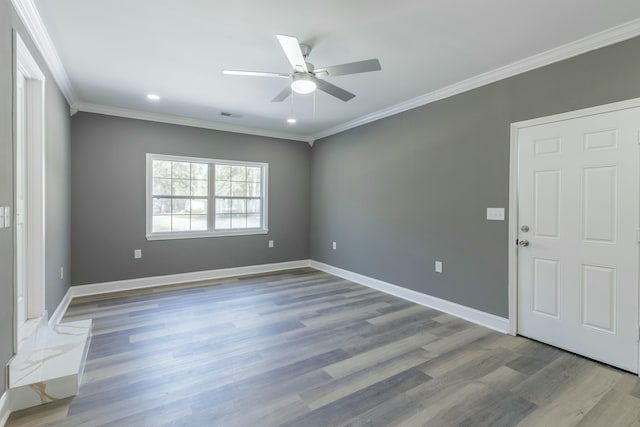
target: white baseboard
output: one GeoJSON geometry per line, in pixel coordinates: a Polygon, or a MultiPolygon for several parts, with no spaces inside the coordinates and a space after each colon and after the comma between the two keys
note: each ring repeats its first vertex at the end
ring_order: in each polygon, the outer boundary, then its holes
{"type": "Polygon", "coordinates": [[[59,324],[64,316],[73,296],[72,293],[72,287],[70,287],[65,294],[63,298],[50,318],[48,323],[50,326],[55,324],[59,324]]]}
{"type": "Polygon", "coordinates": [[[0,398],[0,427],[4,427],[11,413],[10,407],[9,396],[8,390],[4,392],[0,398]]]}
{"type": "Polygon", "coordinates": [[[505,318],[435,297],[356,273],[316,261],[310,260],[311,267],[380,291],[421,305],[441,311],[491,329],[504,333],[509,333],[509,320],[505,318]]]}
{"type": "Polygon", "coordinates": [[[77,297],[95,295],[161,286],[224,278],[300,268],[309,267],[310,261],[306,259],[303,260],[268,264],[212,270],[184,273],[161,276],[149,277],[84,285],[70,286],[70,298],[77,297]]]}
{"type": "Polygon", "coordinates": [[[72,298],[162,286],[248,275],[262,273],[309,267],[335,275],[357,283],[406,300],[444,312],[497,331],[505,333],[509,333],[509,320],[505,318],[425,294],[313,260],[305,260],[232,268],[202,271],[108,282],[83,285],[71,286],[50,319],[49,325],[59,323],[63,317],[72,298]]]}

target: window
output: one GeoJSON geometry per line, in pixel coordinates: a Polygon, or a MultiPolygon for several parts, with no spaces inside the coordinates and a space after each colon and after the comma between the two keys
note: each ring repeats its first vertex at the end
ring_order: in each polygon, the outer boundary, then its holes
{"type": "Polygon", "coordinates": [[[263,234],[267,232],[267,179],[268,165],[264,163],[246,162],[147,154],[147,239],[166,239],[255,234],[263,234]]]}

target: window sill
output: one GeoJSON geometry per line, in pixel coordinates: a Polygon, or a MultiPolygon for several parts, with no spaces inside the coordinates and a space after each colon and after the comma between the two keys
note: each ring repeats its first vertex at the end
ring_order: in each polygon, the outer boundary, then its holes
{"type": "Polygon", "coordinates": [[[250,230],[236,230],[224,231],[208,232],[194,233],[190,232],[182,233],[154,233],[145,235],[147,240],[169,240],[186,239],[199,238],[222,237],[238,236],[259,235],[268,234],[268,229],[254,229],[250,230]]]}

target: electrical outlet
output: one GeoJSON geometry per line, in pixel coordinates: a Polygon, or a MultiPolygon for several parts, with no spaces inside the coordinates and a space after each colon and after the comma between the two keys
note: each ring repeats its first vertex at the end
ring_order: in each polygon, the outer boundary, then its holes
{"type": "Polygon", "coordinates": [[[268,242],[268,246],[269,248],[273,248],[274,246],[274,240],[269,240],[268,242]]]}
{"type": "Polygon", "coordinates": [[[332,249],[335,250],[337,249],[337,243],[334,241],[332,244],[332,249]]]}
{"type": "Polygon", "coordinates": [[[142,253],[141,249],[135,249],[134,252],[134,259],[141,259],[142,257],[142,253]]]}
{"type": "Polygon", "coordinates": [[[443,263],[440,261],[435,261],[435,272],[440,273],[444,272],[443,271],[443,263]]]}

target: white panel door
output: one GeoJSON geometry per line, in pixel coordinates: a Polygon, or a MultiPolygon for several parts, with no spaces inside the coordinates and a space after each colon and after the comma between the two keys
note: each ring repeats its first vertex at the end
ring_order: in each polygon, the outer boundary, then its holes
{"type": "Polygon", "coordinates": [[[17,74],[16,124],[16,203],[15,207],[16,247],[16,270],[15,274],[16,286],[17,324],[18,328],[23,325],[27,317],[27,310],[26,287],[27,279],[26,260],[27,256],[26,249],[26,205],[27,201],[26,168],[26,83],[24,75],[18,69],[17,74]]]}
{"type": "Polygon", "coordinates": [[[627,370],[638,372],[638,294],[639,156],[640,107],[524,128],[518,132],[519,165],[518,204],[519,247],[518,252],[518,333],[627,370]]]}

